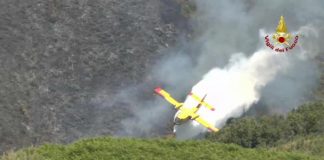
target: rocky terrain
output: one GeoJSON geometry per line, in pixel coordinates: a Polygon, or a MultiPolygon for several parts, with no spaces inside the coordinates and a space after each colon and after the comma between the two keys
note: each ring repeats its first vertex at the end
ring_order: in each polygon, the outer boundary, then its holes
{"type": "Polygon", "coordinates": [[[178,36],[189,30],[186,16],[180,2],[185,4],[185,1],[163,0],[134,0],[130,1],[124,0],[69,0],[65,1],[53,0],[0,0],[0,129],[0,153],[10,148],[16,148],[48,142],[64,143],[83,137],[113,134],[118,128],[120,119],[127,115],[127,106],[121,104],[112,111],[95,103],[98,93],[104,92],[108,102],[119,89],[138,83],[145,78],[145,71],[153,65],[154,60],[164,55],[160,50],[173,45],[176,41],[178,36]]]}

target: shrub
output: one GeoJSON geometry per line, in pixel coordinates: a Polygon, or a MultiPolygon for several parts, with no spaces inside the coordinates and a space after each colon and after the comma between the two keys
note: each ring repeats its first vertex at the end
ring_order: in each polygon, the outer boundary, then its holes
{"type": "Polygon", "coordinates": [[[293,139],[298,136],[316,135],[320,135],[324,133],[324,104],[321,102],[315,102],[300,106],[298,109],[294,110],[288,114],[286,118],[282,116],[266,116],[255,118],[257,117],[245,117],[233,119],[226,124],[220,132],[207,134],[207,139],[226,143],[234,143],[246,147],[252,148],[260,146],[265,146],[272,147],[278,145],[278,143],[283,143],[293,139]]]}

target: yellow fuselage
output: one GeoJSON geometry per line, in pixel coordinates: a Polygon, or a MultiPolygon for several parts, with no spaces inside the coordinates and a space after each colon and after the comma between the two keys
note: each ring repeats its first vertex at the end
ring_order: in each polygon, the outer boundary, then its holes
{"type": "Polygon", "coordinates": [[[159,87],[157,88],[155,88],[155,92],[161,96],[170,103],[175,106],[175,109],[179,110],[176,114],[174,121],[176,125],[177,122],[184,122],[188,120],[194,120],[196,121],[207,128],[212,131],[217,132],[219,131],[219,129],[214,127],[214,126],[207,121],[206,121],[196,113],[199,109],[201,105],[202,105],[211,110],[214,111],[214,108],[210,105],[203,101],[205,97],[201,99],[197,96],[191,93],[189,95],[191,96],[199,102],[199,104],[195,107],[191,108],[183,107],[183,103],[178,102],[178,101],[173,98],[172,98],[170,94],[159,87]]]}

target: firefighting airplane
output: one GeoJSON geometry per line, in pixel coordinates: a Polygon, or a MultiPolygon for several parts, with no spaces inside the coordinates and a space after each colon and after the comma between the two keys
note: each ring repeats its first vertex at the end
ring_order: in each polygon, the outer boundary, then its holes
{"type": "Polygon", "coordinates": [[[183,107],[183,103],[181,103],[176,100],[167,92],[161,88],[159,87],[158,87],[154,89],[155,93],[156,93],[161,96],[167,101],[176,107],[174,108],[178,110],[179,110],[175,116],[175,125],[180,124],[189,120],[194,120],[201,124],[202,125],[207,128],[211,131],[217,132],[220,130],[212,125],[206,121],[196,113],[202,105],[203,106],[204,106],[212,111],[216,110],[212,106],[205,102],[204,101],[206,95],[201,99],[196,95],[192,93],[189,94],[189,97],[190,96],[199,102],[199,103],[196,107],[190,108],[183,107]]]}

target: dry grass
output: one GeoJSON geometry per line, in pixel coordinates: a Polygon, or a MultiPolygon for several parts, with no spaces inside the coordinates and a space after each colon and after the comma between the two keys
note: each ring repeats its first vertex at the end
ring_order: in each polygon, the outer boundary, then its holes
{"type": "Polygon", "coordinates": [[[25,150],[20,150],[16,152],[12,150],[9,151],[4,153],[2,157],[0,157],[0,160],[41,160],[45,159],[43,158],[38,154],[34,148],[29,148],[25,150]]]}

